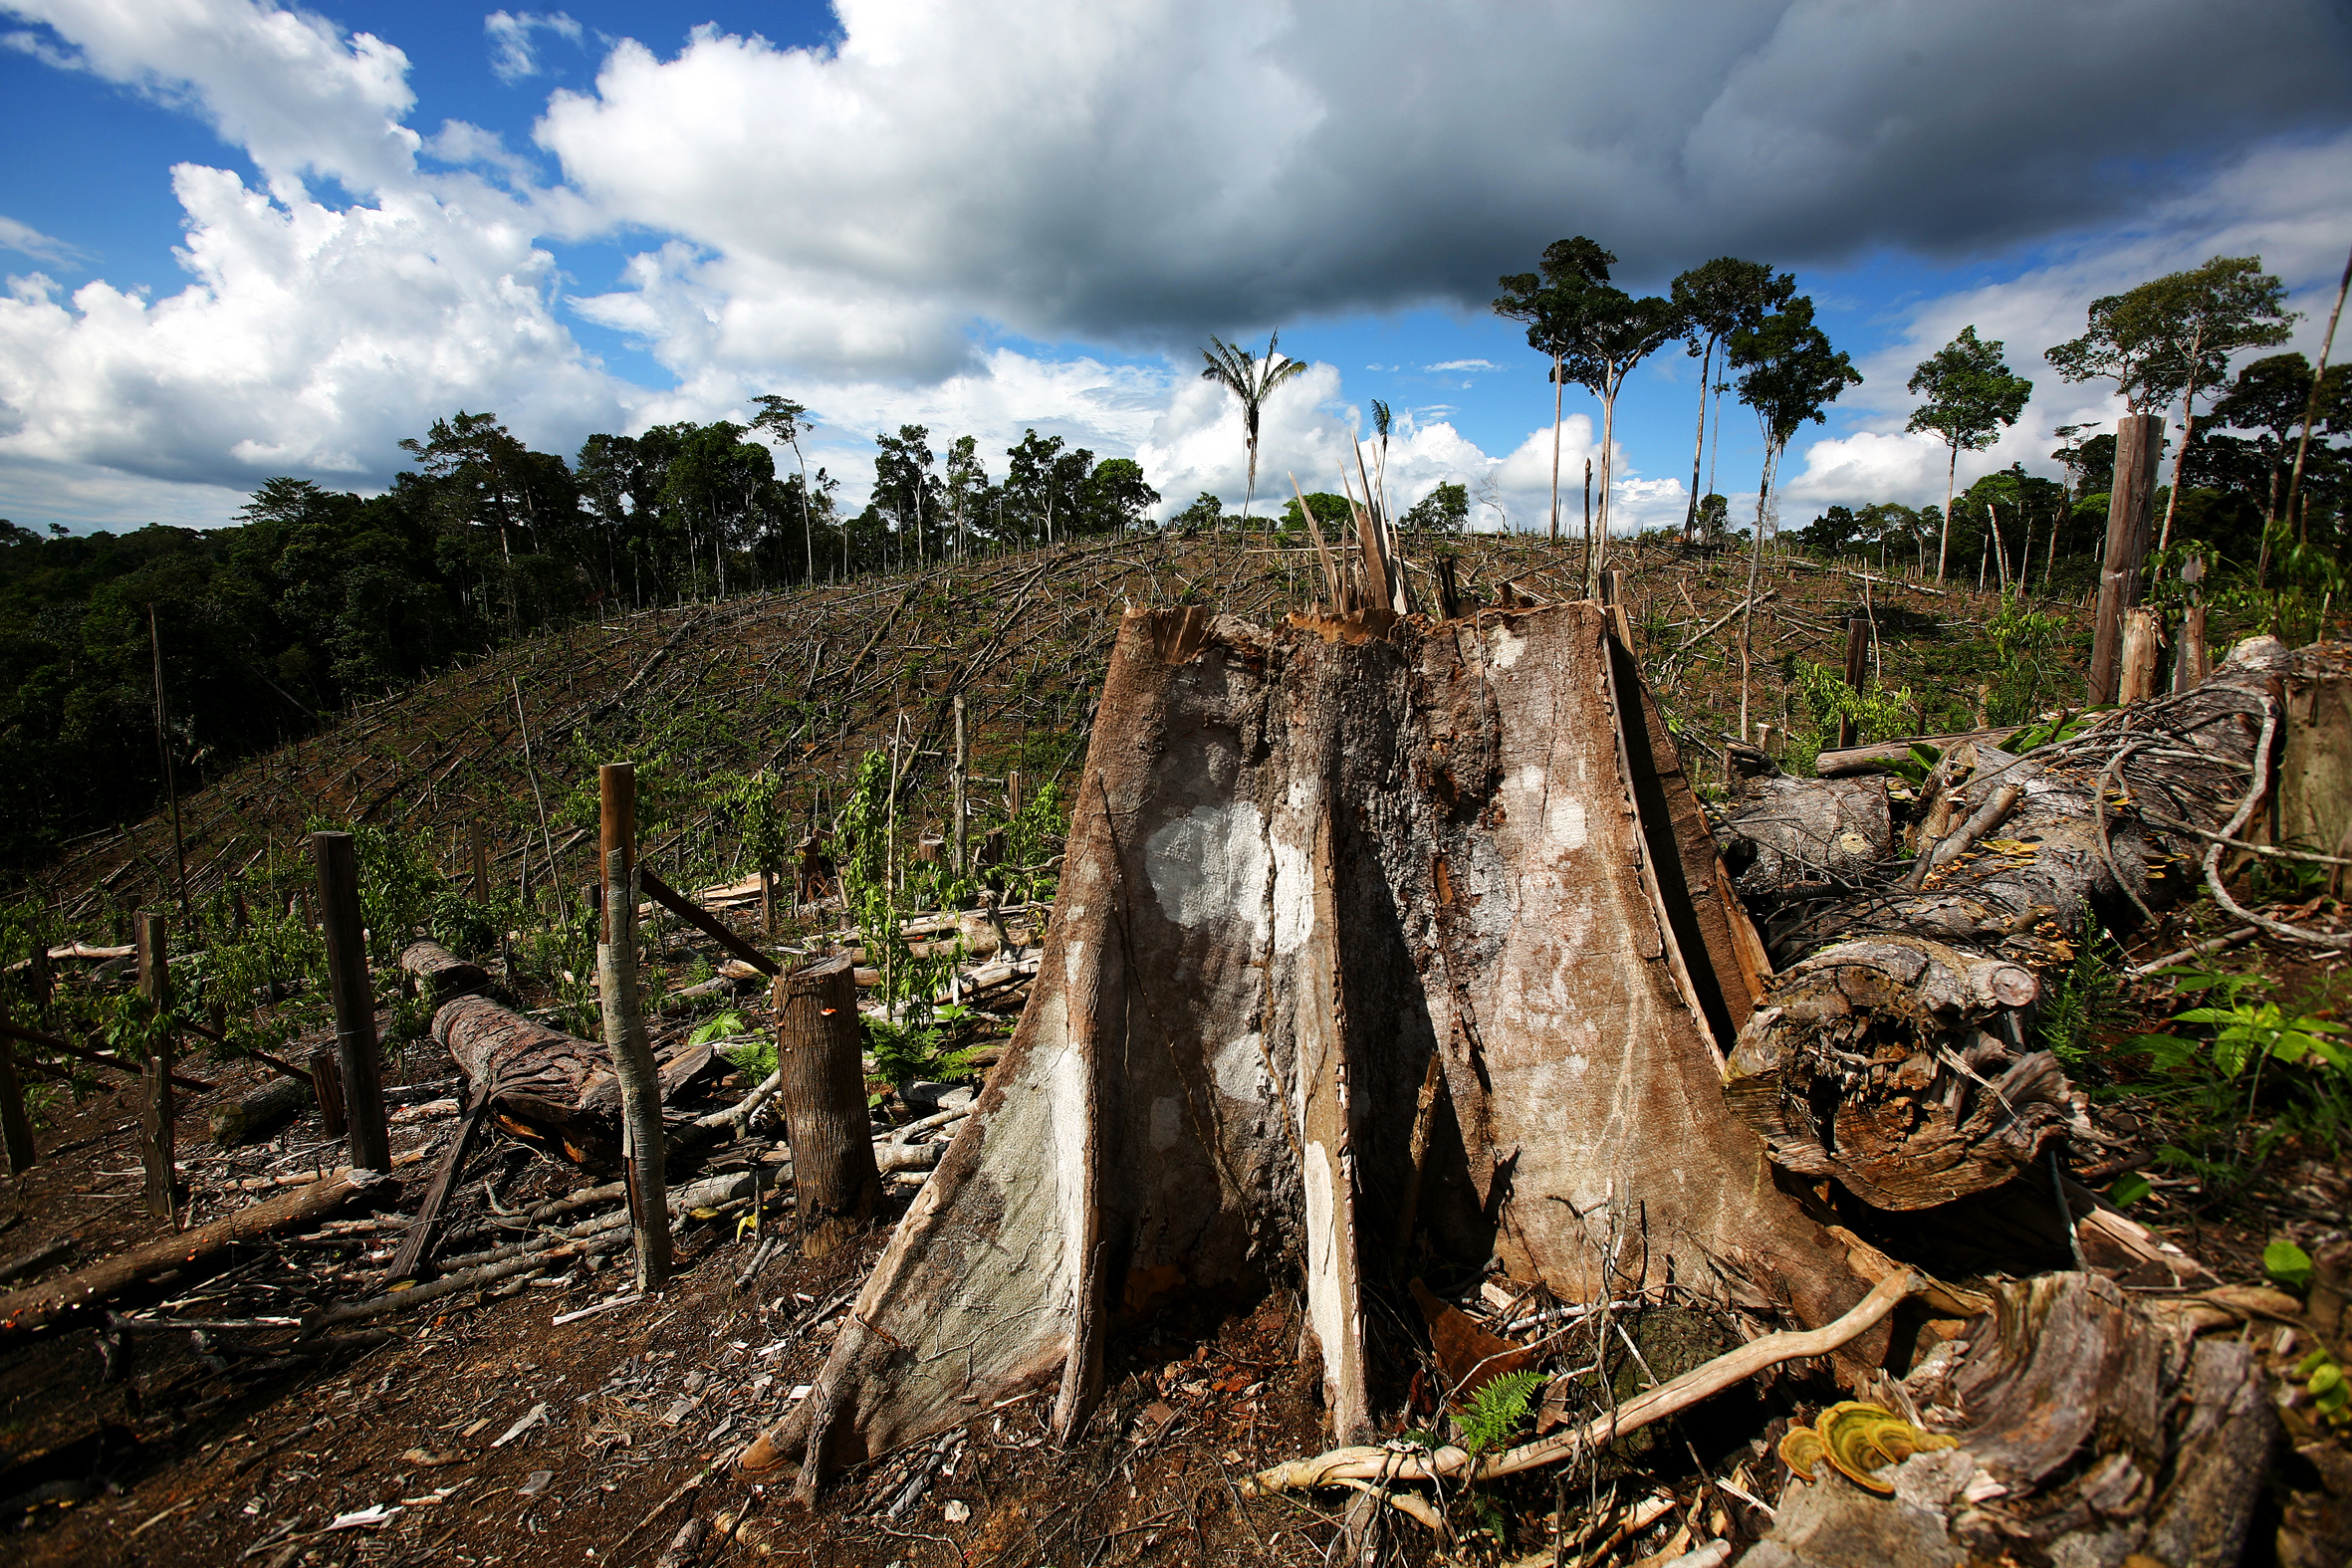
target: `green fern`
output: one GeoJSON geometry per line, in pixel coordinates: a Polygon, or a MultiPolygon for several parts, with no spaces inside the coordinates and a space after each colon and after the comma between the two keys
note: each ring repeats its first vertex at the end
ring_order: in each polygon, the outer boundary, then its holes
{"type": "Polygon", "coordinates": [[[1528,1417],[1534,1391],[1544,1382],[1541,1374],[1530,1369],[1500,1375],[1477,1390],[1459,1419],[1464,1450],[1475,1456],[1503,1448],[1528,1417]]]}

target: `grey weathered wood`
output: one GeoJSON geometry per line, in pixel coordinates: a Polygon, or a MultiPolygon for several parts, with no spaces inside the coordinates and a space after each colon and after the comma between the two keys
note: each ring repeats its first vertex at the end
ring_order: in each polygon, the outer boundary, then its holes
{"type": "Polygon", "coordinates": [[[1942,754],[1968,742],[1998,747],[2006,743],[2021,727],[2005,726],[1975,731],[1902,738],[1886,742],[1824,751],[1815,759],[1815,776],[1827,779],[1869,772],[1883,764],[1908,758],[1914,746],[1927,746],[1942,754]]]}
{"type": "Polygon", "coordinates": [[[2095,707],[2116,701],[2121,664],[2124,610],[2141,602],[2142,571],[2150,541],[2151,506],[2163,441],[2163,421],[2160,415],[2128,414],[2117,420],[2117,446],[2087,687],[2087,702],[2095,707]]]}
{"type": "Polygon", "coordinates": [[[399,961],[402,970],[426,986],[431,998],[436,1004],[455,996],[483,989],[488,983],[488,973],[478,965],[458,957],[436,942],[419,940],[402,950],[399,961]]]}
{"type": "Polygon", "coordinates": [[[337,1033],[337,1056],[353,1166],[363,1170],[389,1169],[388,1125],[383,1101],[373,997],[359,904],[355,845],[351,833],[320,832],[313,835],[322,923],[326,943],[337,1033]]]}
{"type": "Polygon", "coordinates": [[[665,1159],[659,1073],[644,1029],[637,987],[636,818],[633,764],[610,764],[599,767],[599,859],[603,880],[603,922],[596,956],[603,1035],[620,1088],[623,1168],[628,1184],[638,1289],[658,1290],[668,1282],[672,1258],[667,1216],[665,1159]]]}

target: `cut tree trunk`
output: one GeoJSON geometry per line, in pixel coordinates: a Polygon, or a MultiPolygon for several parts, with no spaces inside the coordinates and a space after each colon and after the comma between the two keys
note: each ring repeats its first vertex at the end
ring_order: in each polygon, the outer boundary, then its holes
{"type": "Polygon", "coordinates": [[[309,1082],[281,1078],[273,1080],[212,1111],[208,1124],[213,1144],[224,1148],[265,1137],[277,1127],[312,1104],[314,1096],[309,1082]]]}
{"type": "Polygon", "coordinates": [[[1378,606],[1274,632],[1193,611],[1130,614],[1117,639],[1075,803],[1059,898],[1039,979],[1011,1049],[863,1288],[809,1399],[741,1457],[751,1471],[800,1460],[805,1495],[836,1468],[959,1424],[992,1401],[1053,1383],[1057,1432],[1075,1435],[1099,1398],[1105,1332],[1189,1293],[1300,1288],[1334,1431],[1345,1441],[1368,1431],[1376,1384],[1403,1358],[1369,1355],[1366,1329],[1414,1312],[1388,1271],[1402,1214],[1416,1215],[1411,1251],[1472,1269],[1489,1257],[1574,1301],[1672,1281],[1810,1323],[1829,1321],[1868,1290],[1844,1248],[1776,1187],[1762,1144],[1724,1105],[1719,1067],[1763,981],[1762,954],[1730,894],[1689,782],[1601,607],[1581,602],[1416,628],[1378,606]],[[1424,1138],[1411,1135],[1433,1057],[1441,1081],[1424,1138]],[[1369,1311],[1372,1290],[1393,1291],[1401,1314],[1369,1311]]]}
{"type": "MultiPolygon", "coordinates": [[[[1801,1177],[1832,1177],[1873,1208],[1901,1212],[1939,1206],[2006,1184],[2079,1123],[2078,1100],[2052,1055],[2030,1047],[2045,978],[2061,972],[2098,927],[2125,935],[2149,912],[2193,894],[2202,840],[2173,821],[2218,830],[2246,791],[2265,703],[2275,699],[2290,657],[2273,638],[2242,643],[2201,688],[2116,711],[2086,733],[2019,758],[1983,744],[1954,751],[1948,819],[1958,823],[2004,791],[2020,790],[2015,810],[1980,843],[1945,840],[1921,886],[1906,886],[1885,866],[1862,888],[1798,903],[1766,921],[1773,954],[1785,964],[1732,1053],[1725,1092],[1742,1119],[1764,1137],[1778,1166],[1801,1177]]],[[[1769,802],[1783,816],[1809,790],[1825,816],[1851,781],[1795,781],[1769,802]]]]}
{"type": "Polygon", "coordinates": [[[419,940],[402,951],[399,962],[401,968],[424,984],[430,997],[437,1003],[458,995],[480,991],[488,985],[488,973],[478,965],[458,957],[436,942],[419,940]]]}
{"type": "MultiPolygon", "coordinates": [[[[470,1090],[486,1093],[491,1114],[506,1131],[577,1163],[608,1168],[620,1158],[620,1100],[618,1082],[604,1046],[542,1025],[480,996],[465,996],[443,1005],[433,1016],[433,1034],[466,1076],[470,1090]]],[[[708,1046],[677,1047],[659,1069],[664,1102],[723,1062],[708,1046]]]]}
{"type": "Polygon", "coordinates": [[[881,1194],[860,1067],[862,1035],[849,957],[837,955],[789,972],[777,980],[773,994],[779,1020],[779,1096],[793,1157],[796,1200],[805,1257],[826,1257],[865,1227],[881,1194]]]}
{"type": "Polygon", "coordinates": [[[187,1232],[158,1239],[30,1289],[0,1297],[0,1344],[79,1319],[154,1274],[202,1267],[235,1243],[291,1230],[325,1217],[386,1180],[375,1172],[340,1172],[187,1232]]]}
{"type": "MultiPolygon", "coordinates": [[[[2284,684],[2284,715],[2287,726],[2279,760],[2275,815],[2270,834],[2277,843],[2296,845],[2338,857],[2352,857],[2352,651],[2339,644],[2297,650],[2284,684]]],[[[2331,868],[2330,889],[2340,895],[2346,882],[2343,867],[2331,868]]]]}

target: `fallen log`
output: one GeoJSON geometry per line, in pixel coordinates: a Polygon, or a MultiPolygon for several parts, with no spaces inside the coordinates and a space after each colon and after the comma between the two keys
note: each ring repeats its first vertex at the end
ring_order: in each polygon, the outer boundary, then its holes
{"type": "Polygon", "coordinates": [[[265,1201],[190,1232],[160,1239],[102,1260],[46,1284],[0,1297],[0,1344],[81,1319],[152,1275],[203,1266],[235,1244],[297,1228],[324,1218],[387,1180],[379,1172],[339,1172],[298,1190],[265,1201]]]}
{"type": "Polygon", "coordinates": [[[1909,759],[1916,747],[1928,747],[1940,753],[1968,744],[2001,747],[2024,727],[2006,726],[1968,732],[1916,736],[1865,745],[1825,750],[1816,755],[1815,776],[1825,778],[1865,774],[1888,763],[1909,759]]]}
{"type": "MultiPolygon", "coordinates": [[[[2149,911],[2191,895],[2203,840],[2164,821],[2219,827],[2245,794],[2266,710],[2290,656],[2273,638],[2243,643],[2196,690],[2119,710],[2077,737],[2018,757],[1979,743],[1947,754],[1953,775],[1936,814],[1962,825],[1938,845],[1917,887],[1904,884],[1890,859],[1859,887],[1793,903],[1764,919],[1772,955],[1784,964],[1730,1055],[1724,1092],[1741,1119],[1766,1139],[1774,1164],[1802,1178],[1833,1178],[1875,1209],[1930,1209],[1999,1187],[2037,1165],[2053,1142],[2081,1129],[2079,1100],[2053,1056],[2030,1045],[2045,979],[2064,970],[2096,929],[2129,934],[2149,911]]],[[[1853,781],[1797,781],[1772,798],[1775,812],[1808,789],[1826,799],[1853,788],[1853,781]]]]}
{"type": "MultiPolygon", "coordinates": [[[[482,996],[463,996],[444,1004],[433,1016],[433,1035],[457,1063],[472,1092],[484,1095],[491,1115],[509,1131],[579,1164],[613,1165],[620,1159],[620,1091],[605,1047],[536,1022],[482,996]]],[[[664,1102],[726,1063],[708,1046],[680,1046],[660,1065],[659,1082],[664,1102]]]]}
{"type": "MultiPolygon", "coordinates": [[[[0,1037],[40,1046],[136,1078],[142,1076],[144,1070],[141,1064],[77,1044],[57,1036],[0,1020],[0,1037]]],[[[199,1093],[210,1092],[214,1084],[172,1073],[169,1077],[170,1084],[199,1093]]]]}
{"type": "Polygon", "coordinates": [[[488,974],[481,966],[460,958],[438,943],[420,940],[403,949],[398,959],[401,969],[418,980],[434,1001],[441,1002],[455,996],[485,989],[489,982],[488,974]]]}
{"type": "Polygon", "coordinates": [[[314,1097],[308,1078],[301,1080],[282,1078],[271,1081],[212,1111],[208,1127],[213,1144],[224,1148],[263,1137],[313,1103],[314,1097]]]}
{"type": "MultiPolygon", "coordinates": [[[[1382,1287],[1411,1193],[1411,1248],[1471,1270],[1489,1258],[1574,1302],[1672,1281],[1816,1325],[1834,1320],[1868,1293],[1841,1246],[1774,1185],[1760,1143],[1724,1106],[1719,1067],[1761,985],[1687,777],[1600,605],[1566,604],[1418,628],[1375,605],[1274,631],[1188,612],[1131,614],[1122,626],[1096,716],[1042,971],[1013,1044],[868,1279],[810,1397],[741,1457],[754,1472],[798,1461],[804,1494],[837,1467],[940,1432],[994,1401],[1052,1383],[1056,1431],[1074,1434],[1099,1398],[1105,1333],[1187,1293],[1300,1286],[1335,1437],[1359,1439],[1398,1362],[1367,1347],[1368,1290],[1382,1287]],[[1424,1141],[1410,1137],[1433,1058],[1441,1081],[1424,1141]]],[[[1883,1328],[1848,1353],[1875,1359],[1883,1328]]]]}

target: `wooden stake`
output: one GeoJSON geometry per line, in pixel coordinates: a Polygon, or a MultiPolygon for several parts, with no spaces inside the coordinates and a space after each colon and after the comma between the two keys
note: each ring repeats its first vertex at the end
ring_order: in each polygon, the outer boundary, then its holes
{"type": "Polygon", "coordinates": [[[844,954],[814,962],[778,978],[773,999],[779,1019],[779,1094],[792,1153],[798,1212],[804,1227],[802,1254],[815,1259],[831,1253],[863,1228],[878,1201],[880,1181],[869,1138],[860,1062],[861,1031],[850,958],[844,954]]]}
{"type": "MultiPolygon", "coordinates": [[[[23,1100],[21,1082],[17,1071],[14,1045],[0,1040],[0,1145],[4,1145],[8,1175],[20,1175],[33,1166],[37,1157],[35,1141],[23,1100]]],[[[0,1021],[5,1021],[9,1001],[0,994],[0,1021]]]]}
{"type": "Polygon", "coordinates": [[[637,985],[636,909],[637,905],[636,824],[633,764],[610,764],[598,769],[600,813],[599,862],[603,870],[602,927],[596,956],[604,1041],[610,1053],[621,1094],[623,1152],[639,1289],[650,1292],[666,1286],[672,1263],[658,1071],[642,1022],[637,985]]]}
{"type": "MultiPolygon", "coordinates": [[[[169,1033],[157,1033],[142,1072],[141,1153],[144,1176],[144,1210],[151,1217],[176,1222],[174,1123],[175,1110],[171,1072],[172,1043],[169,1033]]],[[[135,919],[139,995],[158,1010],[167,1004],[169,987],[165,919],[159,914],[141,911],[135,919]]]]}
{"type": "Polygon", "coordinates": [[[2117,701],[2123,638],[2123,611],[2141,602],[2142,570],[2148,548],[2151,505],[2162,442],[2162,417],[2150,414],[2132,414],[2117,420],[2117,443],[2104,557],[2095,615],[2093,651],[2086,688],[2087,704],[2098,707],[2117,701]]]}
{"type": "MultiPolygon", "coordinates": [[[[1868,621],[1861,617],[1848,617],[1844,675],[1846,686],[1858,695],[1862,691],[1867,675],[1867,656],[1869,646],[1868,621]]],[[[1837,745],[1839,749],[1853,747],[1858,739],[1855,721],[1849,716],[1840,719],[1837,745]]]]}
{"type": "Polygon", "coordinates": [[[355,845],[351,833],[318,831],[313,836],[323,933],[325,937],[337,1030],[337,1055],[353,1169],[389,1171],[388,1127],[382,1092],[372,991],[360,912],[355,845]]]}
{"type": "Polygon", "coordinates": [[[488,904],[489,898],[488,863],[486,843],[480,821],[468,821],[466,832],[471,873],[472,899],[478,904],[488,904]]]}
{"type": "Polygon", "coordinates": [[[953,699],[953,753],[951,767],[951,826],[949,850],[951,867],[960,879],[968,870],[966,845],[967,829],[966,782],[968,766],[965,697],[959,692],[953,699]]]}
{"type": "Polygon", "coordinates": [[[312,1053],[308,1065],[315,1098],[320,1108],[323,1134],[331,1138],[344,1136],[347,1125],[341,1073],[335,1046],[323,1044],[312,1053]]]}
{"type": "Polygon", "coordinates": [[[2120,664],[2115,700],[2119,705],[2144,701],[2156,694],[2156,681],[2161,642],[2161,625],[2157,609],[2143,606],[2134,606],[2124,610],[2120,664]]]}

